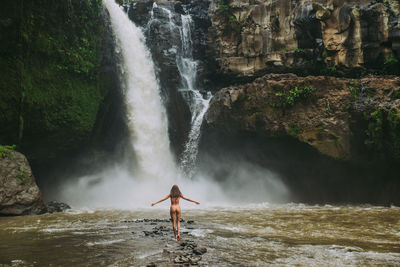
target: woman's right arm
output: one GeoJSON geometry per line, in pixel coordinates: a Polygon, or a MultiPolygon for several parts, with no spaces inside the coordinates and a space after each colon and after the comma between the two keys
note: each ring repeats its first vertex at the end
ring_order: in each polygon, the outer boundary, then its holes
{"type": "Polygon", "coordinates": [[[182,195],[181,194],[181,198],[194,203],[199,204],[200,204],[200,202],[193,200],[190,199],[182,195]]]}
{"type": "Polygon", "coordinates": [[[163,201],[164,201],[170,197],[170,195],[169,193],[166,197],[158,201],[151,204],[151,206],[153,206],[163,201]]]}

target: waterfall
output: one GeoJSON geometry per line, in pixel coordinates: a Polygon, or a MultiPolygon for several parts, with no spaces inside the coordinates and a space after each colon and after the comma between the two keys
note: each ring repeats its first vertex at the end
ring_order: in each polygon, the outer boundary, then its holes
{"type": "Polygon", "coordinates": [[[173,178],[176,174],[176,167],[169,147],[168,126],[166,112],[161,100],[159,86],[157,81],[151,56],[145,44],[145,38],[140,28],[136,27],[130,20],[125,12],[116,4],[114,0],[104,0],[104,4],[109,12],[117,48],[117,52],[121,54],[122,62],[121,72],[125,94],[125,98],[127,111],[127,119],[131,143],[136,156],[139,170],[139,176],[145,179],[153,179],[160,180],[168,177],[173,178]]]}
{"type": "Polygon", "coordinates": [[[198,152],[198,148],[200,137],[200,131],[204,116],[209,106],[209,103],[212,96],[210,91],[206,93],[205,97],[196,89],[197,69],[197,63],[193,58],[193,51],[191,35],[192,20],[190,15],[181,15],[182,27],[180,28],[181,48],[177,58],[177,64],[179,72],[182,78],[183,88],[180,89],[189,105],[192,114],[191,121],[191,127],[185,147],[181,158],[180,167],[185,174],[189,177],[193,177],[195,170],[195,165],[198,152]]]}
{"type": "Polygon", "coordinates": [[[176,58],[176,62],[181,79],[181,88],[178,89],[188,104],[191,112],[191,126],[185,146],[180,161],[180,168],[187,177],[190,178],[195,174],[195,165],[198,152],[198,146],[201,132],[200,131],[204,116],[208,108],[211,97],[212,97],[211,92],[206,92],[202,94],[198,88],[196,88],[197,76],[198,71],[197,70],[198,62],[193,57],[193,49],[192,32],[193,22],[190,15],[180,15],[181,26],[178,26],[174,21],[174,14],[166,8],[157,6],[154,2],[151,12],[151,18],[148,25],[151,25],[152,20],[154,20],[154,9],[158,8],[167,15],[169,30],[173,36],[175,30],[179,30],[180,44],[177,44],[176,58]]]}
{"type": "MultiPolygon", "coordinates": [[[[112,0],[104,0],[103,2],[110,15],[111,24],[116,44],[116,52],[120,60],[121,84],[124,91],[127,122],[130,134],[130,141],[137,160],[134,174],[131,170],[132,161],[126,158],[111,164],[100,165],[97,171],[72,179],[65,179],[54,193],[54,197],[77,207],[104,208],[138,208],[149,207],[150,203],[165,195],[172,184],[178,184],[185,194],[203,203],[228,203],[230,194],[233,201],[251,200],[254,196],[263,199],[280,199],[286,196],[286,188],[274,174],[266,170],[246,162],[229,162],[230,176],[222,182],[224,190],[213,178],[213,167],[208,166],[210,174],[196,173],[196,179],[183,179],[194,175],[202,121],[208,107],[211,96],[211,92],[202,92],[196,86],[198,62],[193,59],[192,18],[188,15],[178,15],[154,4],[151,15],[154,22],[162,11],[169,21],[165,26],[176,37],[167,52],[176,62],[181,78],[180,91],[188,103],[192,114],[190,131],[181,160],[180,168],[187,176],[182,176],[176,166],[169,147],[167,118],[150,53],[146,46],[143,32],[131,22],[126,13],[112,0]]],[[[191,204],[183,202],[182,206],[191,204]]]]}

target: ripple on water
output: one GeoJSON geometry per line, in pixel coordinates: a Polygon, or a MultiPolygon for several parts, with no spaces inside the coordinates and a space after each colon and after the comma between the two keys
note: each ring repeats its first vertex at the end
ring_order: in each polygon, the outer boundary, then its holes
{"type": "Polygon", "coordinates": [[[86,246],[91,246],[104,245],[108,245],[116,243],[124,242],[126,240],[124,239],[117,239],[113,240],[103,240],[91,242],[86,243],[86,246]]]}

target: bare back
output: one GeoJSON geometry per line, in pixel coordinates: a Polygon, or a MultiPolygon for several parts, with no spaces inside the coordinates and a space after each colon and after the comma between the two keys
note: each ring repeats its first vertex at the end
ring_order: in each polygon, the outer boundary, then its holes
{"type": "Polygon", "coordinates": [[[171,201],[170,211],[173,212],[179,212],[180,214],[180,207],[179,203],[180,197],[176,198],[170,197],[171,201]]]}

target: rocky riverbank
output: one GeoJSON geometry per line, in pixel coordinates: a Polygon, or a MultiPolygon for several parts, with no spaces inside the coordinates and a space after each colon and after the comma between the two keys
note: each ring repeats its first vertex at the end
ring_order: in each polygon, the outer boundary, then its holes
{"type": "MultiPolygon", "coordinates": [[[[164,219],[137,219],[139,220],[125,221],[121,223],[140,228],[136,231],[132,232],[132,235],[144,237],[146,239],[154,239],[159,245],[157,252],[146,257],[146,261],[141,264],[149,267],[162,266],[207,266],[207,262],[202,259],[203,254],[207,253],[207,248],[193,237],[186,229],[194,229],[196,223],[192,220],[186,221],[181,219],[181,227],[186,230],[181,231],[181,240],[177,241],[173,239],[173,232],[170,220],[164,219]]],[[[119,264],[129,264],[130,259],[125,259],[117,263],[119,264]]]]}

